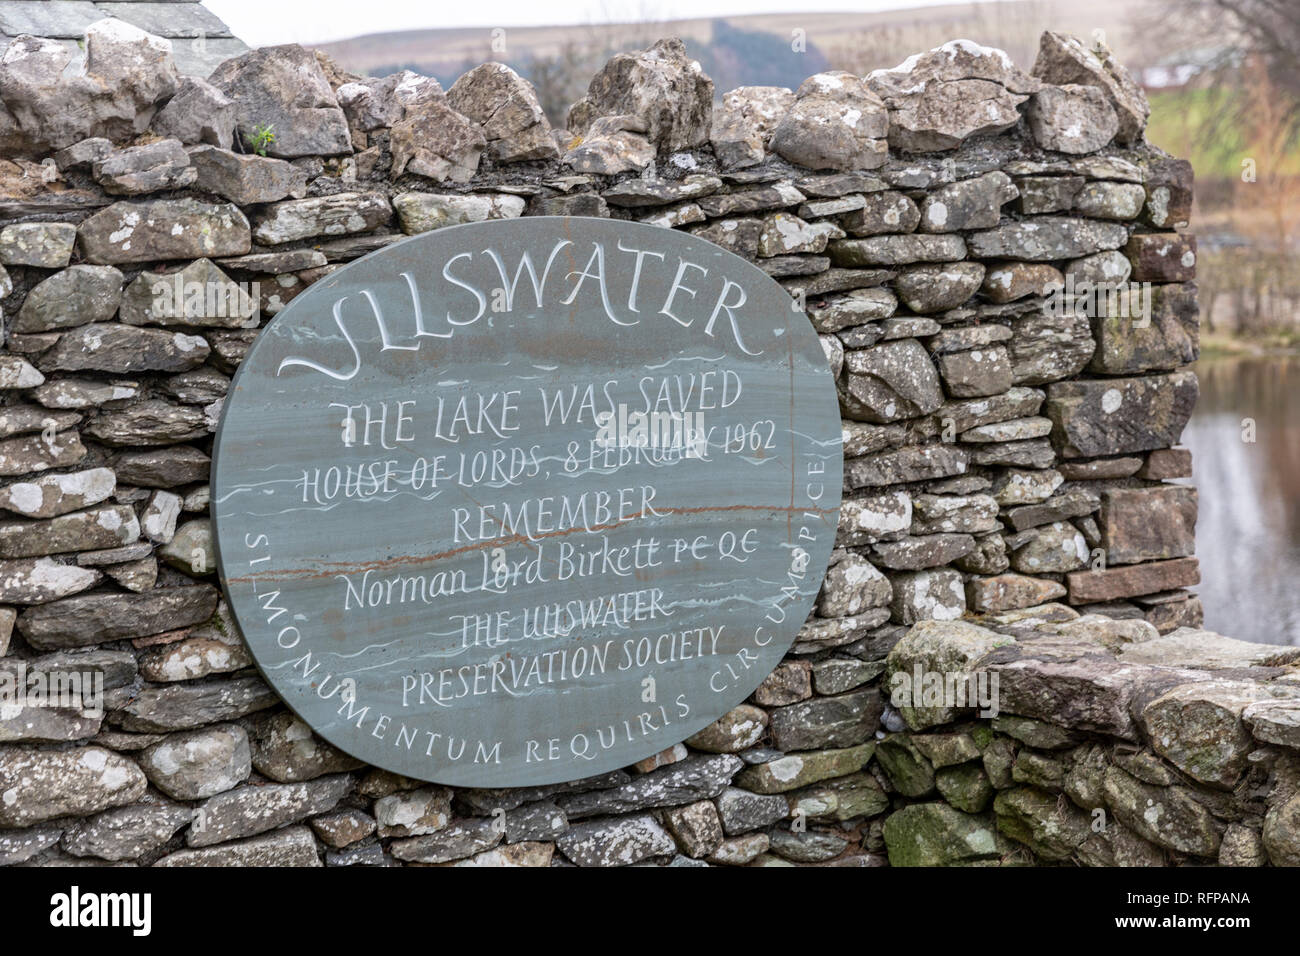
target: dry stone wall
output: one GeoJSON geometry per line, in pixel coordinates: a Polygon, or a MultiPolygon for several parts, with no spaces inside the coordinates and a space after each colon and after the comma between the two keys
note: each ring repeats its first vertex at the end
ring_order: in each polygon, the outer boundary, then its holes
{"type": "Polygon", "coordinates": [[[178,76],[166,42],[118,23],[89,27],[85,67],[69,74],[62,45],[17,36],[0,59],[0,275],[5,337],[0,359],[0,678],[32,690],[73,672],[102,675],[104,708],[0,702],[0,864],[783,865],[1292,863],[1300,861],[1300,674],[1289,649],[1245,644],[1200,630],[1194,538],[1197,498],[1179,436],[1196,399],[1197,316],[1190,166],[1144,143],[1145,97],[1109,53],[1049,32],[1029,73],[998,52],[959,40],[867,77],[820,73],[795,90],[747,87],[721,94],[673,39],[612,59],[558,128],[551,125],[528,84],[504,65],[480,65],[448,88],[413,74],[361,79],[296,46],[257,50],[220,64],[207,80],[178,76]],[[366,767],[313,736],[259,678],[221,600],[210,552],[208,456],[229,379],[263,323],[322,275],[403,236],[462,222],[524,215],[610,216],[688,230],[756,263],[791,292],[793,321],[813,322],[838,385],[844,421],[844,507],[826,584],[787,658],[746,702],[691,739],[628,769],[561,786],[454,791],[366,767]],[[185,289],[236,291],[191,302],[185,289]]]}

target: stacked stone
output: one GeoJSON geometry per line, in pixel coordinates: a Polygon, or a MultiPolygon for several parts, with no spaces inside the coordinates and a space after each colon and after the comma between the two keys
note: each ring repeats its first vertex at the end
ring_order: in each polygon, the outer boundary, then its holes
{"type": "Polygon", "coordinates": [[[887,734],[876,744],[875,757],[894,793],[894,809],[882,826],[891,865],[984,865],[1072,863],[1087,866],[1235,865],[1300,865],[1300,649],[1247,643],[1189,627],[1161,636],[1150,622],[1079,614],[1060,604],[963,621],[919,623],[891,649],[884,668],[891,689],[906,688],[906,703],[885,716],[899,732],[887,734]],[[967,683],[971,693],[958,701],[929,696],[911,675],[945,673],[967,683]],[[981,693],[991,687],[1001,709],[979,711],[981,693]]]}
{"type": "MultiPolygon", "coordinates": [[[[943,777],[979,775],[964,737],[947,756],[910,735],[880,689],[889,653],[928,622],[1075,617],[1065,600],[1118,634],[1152,635],[1199,622],[1192,543],[1195,491],[1163,482],[1189,473],[1186,451],[1174,447],[1195,395],[1194,241],[1180,233],[1190,205],[1190,169],[1141,142],[1146,103],[1110,55],[1049,32],[1031,75],[997,52],[958,40],[866,78],[820,73],[797,89],[739,88],[713,106],[713,85],[676,40],[612,59],[558,129],[552,129],[528,83],[499,63],[472,69],[448,89],[409,72],[379,79],[355,77],[295,45],[255,51],[222,63],[207,80],[177,76],[166,42],[115,23],[88,28],[83,72],[67,71],[64,47],[18,36],[0,65],[1,289],[6,334],[0,362],[0,674],[97,671],[107,690],[106,711],[0,706],[0,863],[35,865],[88,860],[158,864],[499,865],[740,864],[925,862],[896,854],[889,823],[934,795],[899,776],[910,745],[943,777]],[[363,766],[312,735],[261,681],[216,589],[207,517],[211,440],[231,376],[267,318],[337,266],[404,236],[454,224],[524,215],[610,216],[687,229],[754,262],[784,285],[821,336],[843,405],[847,492],[832,569],[790,656],[747,701],[689,740],[628,769],[567,785],[491,791],[448,790],[363,766]],[[1052,313],[1044,289],[1062,279],[1155,282],[1151,322],[1052,313]],[[167,288],[221,288],[229,280],[259,284],[218,303],[165,302],[167,288]]],[[[1066,665],[1022,715],[1110,748],[1145,741],[1146,726],[1091,723],[1089,698],[1066,665]]],[[[1262,833],[1274,863],[1293,851],[1230,794],[1208,812],[1262,833]]],[[[1009,731],[971,726],[965,732],[982,754],[1009,731]]],[[[985,809],[969,799],[948,809],[977,818],[1001,847],[985,809]]]]}

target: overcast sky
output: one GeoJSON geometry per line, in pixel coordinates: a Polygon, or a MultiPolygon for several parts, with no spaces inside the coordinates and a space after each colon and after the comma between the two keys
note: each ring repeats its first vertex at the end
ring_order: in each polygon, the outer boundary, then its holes
{"type": "MultiPolygon", "coordinates": [[[[224,20],[236,35],[255,46],[292,42],[314,43],[371,33],[442,27],[504,27],[662,20],[767,13],[797,12],[802,8],[822,12],[844,11],[865,12],[928,5],[927,0],[484,0],[461,2],[449,0],[319,0],[204,0],[206,6],[224,20]]],[[[930,4],[952,0],[928,0],[930,4]]]]}

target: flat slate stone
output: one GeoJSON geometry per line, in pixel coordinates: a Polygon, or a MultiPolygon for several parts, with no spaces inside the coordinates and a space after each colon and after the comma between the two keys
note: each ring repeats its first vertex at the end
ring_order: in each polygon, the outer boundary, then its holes
{"type": "Polygon", "coordinates": [[[631,179],[605,190],[602,195],[609,204],[622,207],[634,207],[659,206],[699,198],[716,192],[723,187],[721,180],[714,176],[696,174],[687,176],[679,181],[631,179]]]}
{"type": "Polygon", "coordinates": [[[102,322],[112,318],[118,307],[122,294],[123,274],[111,266],[78,265],[67,268],[45,279],[29,292],[13,324],[12,331],[16,333],[35,333],[75,327],[89,323],[102,322]]]}
{"type": "Polygon", "coordinates": [[[126,484],[155,488],[170,488],[208,479],[212,459],[199,449],[185,445],[174,445],[163,448],[123,452],[113,462],[119,480],[126,484]]]}
{"type": "Polygon", "coordinates": [[[992,496],[980,493],[970,494],[934,494],[926,493],[913,496],[913,519],[909,532],[914,535],[928,535],[946,533],[978,534],[999,530],[997,518],[999,505],[992,496]]]}
{"type": "Polygon", "coordinates": [[[191,808],[171,803],[139,803],[108,810],[79,822],[67,830],[63,839],[63,848],[75,856],[92,857],[112,861],[133,860],[162,848],[177,831],[191,822],[193,813],[191,808]]]}
{"type": "Polygon", "coordinates": [[[1065,459],[1124,454],[1173,446],[1177,443],[1190,416],[1198,394],[1198,383],[1193,371],[1180,371],[1168,375],[1088,381],[1060,382],[1050,385],[1044,413],[1054,421],[1052,441],[1065,459]]]}
{"type": "Polygon", "coordinates": [[[300,198],[306,194],[306,175],[303,170],[284,160],[250,154],[239,154],[212,145],[198,145],[188,151],[189,162],[197,174],[195,189],[218,195],[240,206],[279,201],[289,197],[300,198]]]}
{"type": "Polygon", "coordinates": [[[93,468],[85,471],[41,476],[29,481],[15,482],[0,489],[0,507],[29,518],[50,518],[99,503],[112,495],[116,486],[116,477],[110,468],[93,468]]]}
{"type": "Polygon", "coordinates": [[[948,442],[880,452],[845,461],[846,482],[853,488],[898,484],[963,474],[969,469],[970,457],[966,450],[948,442]]]}
{"type": "Polygon", "coordinates": [[[833,292],[880,286],[895,275],[892,271],[881,269],[854,269],[832,268],[820,274],[809,278],[801,278],[788,280],[782,284],[792,296],[804,298],[823,295],[833,292]]]}
{"type": "Polygon", "coordinates": [[[202,409],[153,399],[118,410],[101,410],[84,427],[86,433],[106,445],[117,447],[158,445],[169,445],[207,437],[210,433],[209,420],[202,409]]]}
{"type": "Polygon", "coordinates": [[[918,262],[952,262],[964,259],[966,255],[966,244],[960,236],[950,235],[883,235],[860,239],[845,239],[832,242],[828,247],[832,261],[836,266],[855,267],[886,265],[900,265],[918,262]]]}
{"type": "Polygon", "coordinates": [[[463,820],[452,822],[445,828],[433,834],[396,841],[389,848],[396,859],[429,864],[442,864],[471,857],[477,854],[489,851],[501,842],[504,835],[495,820],[463,820]]]}
{"type": "Polygon", "coordinates": [[[145,776],[131,760],[100,747],[91,746],[65,751],[37,750],[15,747],[0,747],[0,794],[6,795],[0,802],[0,827],[26,827],[51,819],[68,816],[85,817],[108,808],[133,802],[143,796],[147,786],[145,776]]]}
{"type": "Polygon", "coordinates": [[[0,561],[0,601],[9,604],[39,604],[66,597],[84,591],[98,583],[100,573],[73,565],[62,564],[48,558],[15,560],[0,561]]]}
{"type": "Polygon", "coordinates": [[[728,193],[718,193],[700,198],[699,206],[708,218],[718,218],[798,205],[806,199],[803,193],[788,183],[779,183],[773,186],[759,186],[728,193]]]}
{"type": "Polygon", "coordinates": [[[188,157],[180,141],[175,139],[162,139],[145,145],[116,149],[105,157],[91,163],[93,177],[110,195],[127,196],[185,188],[194,184],[198,172],[190,166],[188,157]]]}
{"type": "Polygon", "coordinates": [[[633,779],[621,787],[567,795],[556,798],[556,802],[571,820],[601,814],[631,812],[655,807],[679,805],[715,796],[723,790],[744,764],[740,759],[728,754],[692,757],[633,779]]]}
{"type": "Polygon", "coordinates": [[[55,347],[41,357],[40,364],[45,371],[98,371],[123,374],[145,371],[178,372],[196,368],[205,362],[210,352],[209,344],[201,336],[131,326],[118,323],[97,323],[81,327],[64,333],[55,347]]]}
{"type": "Polygon", "coordinates": [[[869,193],[888,189],[887,184],[876,175],[859,172],[839,172],[835,173],[822,173],[807,175],[796,181],[795,185],[808,196],[825,197],[840,197],[849,194],[869,193]]]}
{"type": "Polygon", "coordinates": [[[248,220],[236,206],[228,203],[213,203],[188,198],[138,202],[118,202],[89,216],[78,228],[78,239],[85,258],[89,263],[110,264],[242,255],[250,251],[251,235],[248,220]]]}
{"type": "Polygon", "coordinates": [[[57,376],[32,392],[33,396],[41,405],[51,409],[84,409],[102,406],[121,407],[122,403],[138,397],[141,391],[141,382],[121,379],[108,382],[70,376],[57,376]]]}
{"type": "Polygon", "coordinates": [[[410,192],[393,197],[393,206],[398,216],[403,232],[410,235],[467,222],[479,222],[491,219],[515,218],[523,214],[526,202],[520,197],[501,194],[484,195],[478,194],[469,195],[410,192]]]}
{"type": "Polygon", "coordinates": [[[1035,309],[1011,320],[1012,334],[1007,344],[1012,363],[1013,380],[1018,384],[1038,385],[1073,377],[1082,371],[1094,354],[1095,346],[1087,318],[1070,313],[1054,314],[1044,309],[1035,309]]]}
{"type": "Polygon", "coordinates": [[[1128,232],[1122,224],[1061,217],[1039,216],[1016,222],[1007,223],[989,230],[972,234],[969,238],[971,255],[980,258],[1000,257],[1028,261],[1052,261],[1075,258],[1107,250],[1120,249],[1128,240],[1128,232]]]}
{"type": "MultiPolygon", "coordinates": [[[[0,717],[0,743],[48,744],[84,741],[95,736],[100,729],[102,717],[86,717],[84,712],[75,708],[60,708],[45,706],[25,706],[18,704],[11,706],[0,717]]],[[[22,679],[21,675],[14,674],[15,681],[22,679]]]]}
{"type": "Polygon", "coordinates": [[[1005,341],[1012,337],[1012,330],[1006,326],[995,324],[945,329],[938,331],[930,337],[927,343],[932,354],[936,355],[951,352],[964,351],[1005,341]]]}
{"type": "Polygon", "coordinates": [[[323,253],[315,249],[291,249],[280,252],[251,253],[247,255],[221,259],[218,264],[226,269],[247,271],[273,275],[322,267],[328,264],[328,260],[323,253]]]}
{"type": "Polygon", "coordinates": [[[81,416],[75,413],[55,411],[29,404],[15,404],[0,408],[0,439],[28,433],[45,431],[52,424],[55,434],[73,427],[80,422],[81,416]]]}
{"type": "Polygon", "coordinates": [[[1097,511],[1101,502],[1098,496],[1085,488],[1072,488],[1047,498],[1043,501],[1010,508],[1004,516],[1008,524],[1018,532],[1051,523],[1084,516],[1097,511]]]}
{"type": "Polygon", "coordinates": [[[1132,280],[1139,282],[1185,282],[1194,279],[1196,274],[1197,249],[1195,236],[1177,233],[1135,234],[1126,244],[1123,251],[1132,265],[1132,280]]]}
{"type": "Polygon", "coordinates": [[[69,223],[17,223],[0,228],[0,263],[54,269],[64,268],[68,265],[76,238],[76,225],[69,223]]]}
{"type": "Polygon", "coordinates": [[[833,778],[855,773],[869,763],[875,751],[875,742],[868,742],[853,747],[785,755],[770,761],[745,768],[736,778],[736,786],[761,794],[782,793],[833,778]]]}
{"type": "Polygon", "coordinates": [[[594,820],[572,827],[556,841],[557,848],[570,860],[579,866],[627,866],[650,857],[671,855],[676,852],[676,845],[669,834],[648,814],[594,820]]]}
{"type": "Polygon", "coordinates": [[[1242,641],[1202,629],[1185,627],[1146,641],[1122,644],[1119,648],[1116,656],[1123,661],[1179,667],[1215,669],[1237,669],[1284,666],[1300,659],[1300,648],[1242,641]]]}
{"type": "Polygon", "coordinates": [[[1063,462],[1058,465],[1059,474],[1066,480],[1074,481],[1081,480],[1128,478],[1138,473],[1144,461],[1140,456],[1124,456],[1122,457],[1097,459],[1093,460],[1063,462]]]}
{"type": "Polygon", "coordinates": [[[1194,585],[1200,582],[1199,563],[1195,557],[1174,559],[1091,571],[1076,571],[1066,575],[1070,604],[1083,604],[1109,601],[1194,585]]]}
{"type": "Polygon", "coordinates": [[[1102,494],[1098,524],[1108,563],[1118,565],[1190,556],[1195,553],[1195,530],[1198,508],[1197,490],[1191,487],[1166,485],[1157,487],[1108,490],[1102,494]]]}
{"type": "Polygon", "coordinates": [[[200,805],[196,812],[195,822],[187,833],[186,842],[189,847],[202,847],[251,836],[303,820],[307,817],[332,810],[355,785],[351,775],[341,774],[301,783],[247,786],[217,794],[200,805]]]}
{"type": "Polygon", "coordinates": [[[133,542],[139,537],[140,527],[133,508],[126,504],[104,504],[97,507],[44,520],[6,522],[0,525],[0,558],[21,558],[115,547],[133,542]]]}
{"type": "Polygon", "coordinates": [[[786,752],[852,746],[873,737],[885,705],[877,687],[836,696],[820,697],[773,710],[771,714],[772,745],[786,752]]]}
{"type": "Polygon", "coordinates": [[[17,628],[32,647],[43,650],[52,650],[93,645],[109,641],[146,636],[202,622],[215,612],[218,595],[216,589],[206,584],[189,587],[161,588],[138,595],[110,593],[77,596],[27,609],[18,617],[17,628]]]}
{"type": "Polygon", "coordinates": [[[911,571],[942,567],[974,550],[975,542],[969,534],[950,534],[942,533],[907,537],[895,541],[881,542],[872,546],[871,555],[877,565],[893,570],[906,570],[911,571]]]}
{"type": "Polygon", "coordinates": [[[163,867],[188,866],[221,867],[269,866],[284,867],[317,867],[322,865],[317,853],[315,841],[309,828],[305,826],[296,826],[261,836],[212,847],[180,850],[162,858],[154,865],[163,867]]]}
{"type": "Polygon", "coordinates": [[[340,193],[329,196],[284,201],[269,206],[258,215],[254,235],[260,243],[277,244],[322,236],[336,236],[369,231],[387,222],[392,217],[392,209],[387,198],[381,193],[340,193]]]}
{"type": "Polygon", "coordinates": [[[109,715],[110,722],[124,730],[139,733],[162,733],[192,729],[213,723],[233,720],[279,704],[281,700],[259,677],[243,677],[198,684],[182,683],[159,687],[147,687],[120,708],[109,715]]]}
{"type": "Polygon", "coordinates": [[[43,434],[29,434],[0,441],[0,476],[23,475],[69,466],[86,457],[86,447],[81,444],[81,437],[75,432],[56,433],[52,441],[45,441],[43,434]]]}
{"type": "Polygon", "coordinates": [[[1005,573],[997,576],[982,578],[974,577],[966,582],[967,603],[971,611],[979,614],[1032,607],[1066,596],[1066,588],[1053,580],[1012,573],[1005,573]]]}
{"type": "Polygon", "coordinates": [[[936,415],[946,425],[950,422],[953,430],[960,433],[989,424],[1037,415],[1046,396],[1041,390],[1020,386],[1013,386],[1003,393],[996,395],[946,403],[936,415]]]}

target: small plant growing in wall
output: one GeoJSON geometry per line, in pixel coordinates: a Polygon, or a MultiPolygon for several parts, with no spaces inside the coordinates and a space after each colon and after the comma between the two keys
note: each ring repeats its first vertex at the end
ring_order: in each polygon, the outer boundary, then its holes
{"type": "Polygon", "coordinates": [[[274,130],[274,124],[258,124],[254,129],[250,144],[254,153],[266,157],[268,148],[276,142],[276,134],[274,130]]]}

